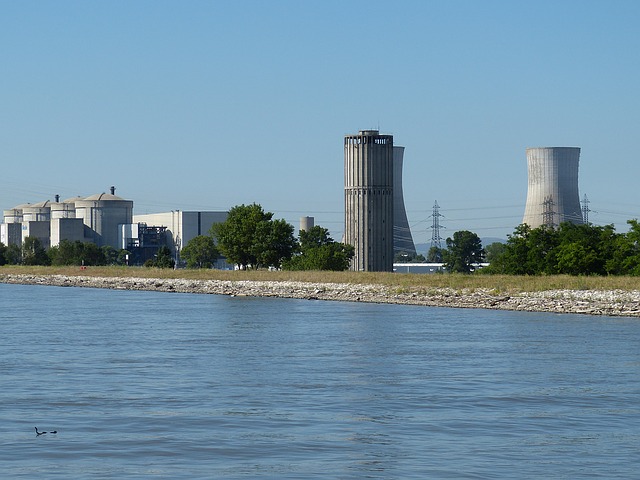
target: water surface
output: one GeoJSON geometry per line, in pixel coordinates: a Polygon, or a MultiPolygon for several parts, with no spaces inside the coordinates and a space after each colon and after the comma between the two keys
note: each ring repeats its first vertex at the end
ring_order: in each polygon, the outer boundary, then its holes
{"type": "Polygon", "coordinates": [[[635,478],[640,467],[640,323],[637,319],[314,301],[13,285],[0,285],[0,418],[1,422],[0,459],[4,478],[340,478],[635,478]],[[34,429],[59,432],[36,437],[34,429]]]}

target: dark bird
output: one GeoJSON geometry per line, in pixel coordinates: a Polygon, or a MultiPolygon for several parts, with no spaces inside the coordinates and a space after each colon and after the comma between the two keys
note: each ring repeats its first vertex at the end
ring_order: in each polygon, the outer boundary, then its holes
{"type": "Polygon", "coordinates": [[[49,432],[52,434],[57,434],[57,431],[51,431],[53,432],[49,432]]]}
{"type": "Polygon", "coordinates": [[[44,431],[40,432],[38,431],[37,427],[35,427],[35,431],[37,436],[39,436],[48,433],[44,431]]]}

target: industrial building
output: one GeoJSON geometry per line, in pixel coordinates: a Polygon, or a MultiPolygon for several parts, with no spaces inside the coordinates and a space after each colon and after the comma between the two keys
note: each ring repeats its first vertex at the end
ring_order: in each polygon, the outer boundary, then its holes
{"type": "Polygon", "coordinates": [[[110,193],[102,193],[84,197],[75,197],[62,201],[56,196],[54,202],[47,201],[31,204],[22,204],[4,211],[4,221],[0,226],[0,242],[6,245],[21,245],[26,237],[36,237],[45,249],[59,245],[62,240],[88,242],[92,242],[99,246],[109,246],[117,250],[124,249],[132,253],[131,264],[142,264],[146,260],[153,257],[161,246],[168,246],[177,259],[181,248],[197,235],[208,234],[212,224],[227,220],[227,212],[185,212],[177,210],[165,213],[133,216],[133,201],[127,200],[115,195],[115,188],[111,186],[110,193]]]}
{"type": "Polygon", "coordinates": [[[133,202],[119,197],[115,195],[115,188],[111,187],[111,194],[102,193],[85,197],[75,197],[60,202],[59,196],[55,196],[55,202],[46,201],[33,204],[23,204],[4,211],[4,221],[0,226],[0,241],[6,245],[21,245],[26,237],[36,237],[45,249],[58,245],[62,240],[92,242],[100,246],[109,246],[119,249],[118,225],[132,222],[133,202]]]}
{"type": "MultiPolygon", "coordinates": [[[[166,234],[168,238],[167,245],[175,256],[192,238],[201,235],[208,235],[213,224],[225,222],[229,213],[225,211],[187,211],[176,210],[168,212],[149,214],[134,215],[133,220],[134,225],[141,224],[162,226],[166,228],[166,234]]],[[[128,234],[124,234],[122,238],[127,238],[128,234]]]]}
{"type": "Polygon", "coordinates": [[[394,212],[393,185],[393,135],[380,135],[378,130],[364,130],[355,135],[347,135],[344,139],[344,174],[345,216],[344,243],[355,246],[355,253],[349,269],[359,271],[393,271],[394,212]]]}
{"type": "Polygon", "coordinates": [[[528,168],[528,190],[524,216],[522,222],[533,228],[545,225],[551,227],[556,227],[564,222],[570,222],[576,224],[582,224],[583,220],[578,188],[578,172],[580,153],[580,147],[540,147],[526,149],[526,153],[528,168]]]}

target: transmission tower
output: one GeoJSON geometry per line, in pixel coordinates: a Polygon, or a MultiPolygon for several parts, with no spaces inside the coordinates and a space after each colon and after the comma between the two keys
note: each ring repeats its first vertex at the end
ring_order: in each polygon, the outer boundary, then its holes
{"type": "Polygon", "coordinates": [[[589,225],[589,212],[591,211],[589,208],[589,204],[590,202],[586,194],[585,194],[581,203],[582,203],[581,209],[582,211],[583,220],[584,224],[589,225]]]}
{"type": "Polygon", "coordinates": [[[553,198],[551,196],[547,196],[544,201],[542,205],[543,205],[543,225],[553,228],[555,227],[554,218],[555,213],[553,208],[554,204],[553,198]]]}
{"type": "Polygon", "coordinates": [[[440,235],[440,228],[447,228],[441,226],[439,220],[443,215],[439,213],[439,206],[436,200],[433,206],[433,212],[431,216],[432,220],[432,224],[431,229],[432,229],[431,248],[435,247],[440,250],[442,249],[442,239],[440,235]]]}

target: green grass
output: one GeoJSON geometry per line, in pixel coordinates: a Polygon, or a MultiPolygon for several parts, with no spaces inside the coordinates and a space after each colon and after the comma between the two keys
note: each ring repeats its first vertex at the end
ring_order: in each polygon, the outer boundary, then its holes
{"type": "Polygon", "coordinates": [[[624,277],[570,276],[566,275],[548,276],[469,275],[455,274],[413,274],[377,272],[331,272],[317,271],[305,272],[269,271],[265,270],[249,271],[194,270],[182,269],[178,270],[134,267],[88,267],[83,271],[79,267],[1,266],[0,274],[63,275],[88,275],[100,277],[132,277],[231,280],[278,281],[292,281],[324,283],[373,284],[385,285],[400,291],[425,291],[430,289],[447,287],[456,290],[488,289],[498,294],[559,289],[582,290],[640,290],[640,277],[624,277]]]}

